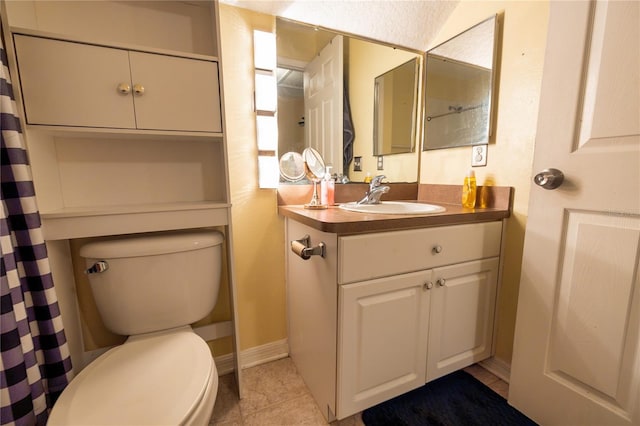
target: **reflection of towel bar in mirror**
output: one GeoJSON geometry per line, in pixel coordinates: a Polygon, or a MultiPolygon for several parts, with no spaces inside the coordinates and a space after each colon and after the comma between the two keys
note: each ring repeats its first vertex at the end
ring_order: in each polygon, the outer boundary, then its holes
{"type": "Polygon", "coordinates": [[[466,108],[460,107],[449,106],[449,108],[450,112],[432,116],[425,117],[427,121],[431,121],[433,119],[446,116],[453,114],[458,114],[466,111],[473,110],[480,108],[484,107],[483,106],[482,104],[466,108]]]}
{"type": "Polygon", "coordinates": [[[291,241],[291,250],[297,255],[303,259],[308,260],[311,256],[318,255],[324,258],[325,256],[326,246],[324,242],[320,242],[317,247],[311,247],[310,236],[306,234],[303,238],[296,240],[291,241]]]}

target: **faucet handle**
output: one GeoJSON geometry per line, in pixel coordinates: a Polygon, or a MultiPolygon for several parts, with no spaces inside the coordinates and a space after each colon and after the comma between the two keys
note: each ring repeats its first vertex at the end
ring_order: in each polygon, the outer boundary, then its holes
{"type": "Polygon", "coordinates": [[[381,181],[387,177],[384,175],[377,175],[371,180],[370,184],[370,188],[372,189],[380,186],[381,185],[381,181]]]}

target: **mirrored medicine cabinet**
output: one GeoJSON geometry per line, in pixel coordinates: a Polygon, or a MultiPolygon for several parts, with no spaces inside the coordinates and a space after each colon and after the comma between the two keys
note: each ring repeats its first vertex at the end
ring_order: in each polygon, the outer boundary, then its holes
{"type": "Polygon", "coordinates": [[[488,143],[491,134],[492,112],[494,107],[492,99],[495,89],[498,16],[494,15],[428,51],[426,57],[426,78],[424,123],[425,133],[423,150],[429,150],[488,143]]]}

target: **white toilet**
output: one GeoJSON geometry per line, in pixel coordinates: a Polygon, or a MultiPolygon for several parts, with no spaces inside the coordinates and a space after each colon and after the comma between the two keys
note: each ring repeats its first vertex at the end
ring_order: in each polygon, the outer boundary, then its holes
{"type": "Polygon", "coordinates": [[[218,388],[218,374],[208,346],[189,326],[208,314],[216,304],[220,283],[222,234],[211,229],[120,237],[91,242],[81,247],[80,254],[86,261],[89,280],[98,309],[107,328],[118,334],[129,336],[124,344],[111,349],[91,363],[74,378],[57,401],[50,415],[48,425],[207,425],[211,416],[218,388]]]}

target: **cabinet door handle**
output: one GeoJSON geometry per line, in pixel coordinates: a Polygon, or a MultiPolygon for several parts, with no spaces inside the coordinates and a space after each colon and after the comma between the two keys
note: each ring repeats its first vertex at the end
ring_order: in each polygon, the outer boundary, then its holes
{"type": "Polygon", "coordinates": [[[428,290],[432,289],[433,285],[434,284],[430,281],[428,281],[423,284],[423,290],[428,290]]]}
{"type": "Polygon", "coordinates": [[[124,94],[129,94],[131,90],[131,86],[127,83],[123,83],[125,82],[118,84],[117,89],[119,93],[124,94]]]}
{"type": "Polygon", "coordinates": [[[438,245],[435,245],[432,249],[433,254],[438,254],[442,252],[442,246],[438,245]]]}
{"type": "Polygon", "coordinates": [[[134,84],[133,88],[135,95],[136,95],[140,96],[144,94],[145,88],[140,84],[134,84]]]}
{"type": "Polygon", "coordinates": [[[446,283],[446,280],[443,278],[439,278],[436,282],[437,285],[441,287],[444,287],[446,283]]]}

